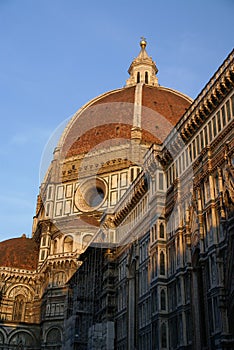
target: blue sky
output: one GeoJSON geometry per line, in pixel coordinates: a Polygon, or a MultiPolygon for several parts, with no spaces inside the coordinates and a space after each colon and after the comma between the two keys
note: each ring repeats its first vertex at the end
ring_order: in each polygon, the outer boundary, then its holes
{"type": "Polygon", "coordinates": [[[50,0],[0,0],[0,109],[1,127],[0,150],[0,240],[20,236],[24,233],[30,237],[33,216],[35,211],[36,199],[39,189],[39,168],[44,147],[54,130],[85,103],[96,96],[107,91],[124,86],[128,75],[127,71],[132,59],[138,55],[140,49],[139,42],[141,36],[145,36],[148,42],[147,49],[148,53],[155,60],[159,70],[158,77],[161,85],[173,88],[195,98],[202,88],[233,48],[233,24],[234,4],[233,0],[182,0],[108,1],[50,0]]]}

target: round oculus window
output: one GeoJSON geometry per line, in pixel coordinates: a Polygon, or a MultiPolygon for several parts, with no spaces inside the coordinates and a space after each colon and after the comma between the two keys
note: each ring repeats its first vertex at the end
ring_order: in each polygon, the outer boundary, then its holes
{"type": "Polygon", "coordinates": [[[101,207],[105,200],[107,195],[107,185],[105,181],[103,179],[99,178],[93,178],[87,180],[81,184],[79,186],[76,191],[75,196],[75,204],[78,209],[83,212],[90,212],[96,210],[100,207],[101,207]]]}

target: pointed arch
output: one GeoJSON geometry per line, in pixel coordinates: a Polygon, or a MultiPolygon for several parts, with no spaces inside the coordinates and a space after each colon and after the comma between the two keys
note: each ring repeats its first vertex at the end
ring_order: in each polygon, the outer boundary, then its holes
{"type": "Polygon", "coordinates": [[[161,251],[160,256],[160,273],[161,275],[165,275],[165,255],[163,251],[161,251]]]}

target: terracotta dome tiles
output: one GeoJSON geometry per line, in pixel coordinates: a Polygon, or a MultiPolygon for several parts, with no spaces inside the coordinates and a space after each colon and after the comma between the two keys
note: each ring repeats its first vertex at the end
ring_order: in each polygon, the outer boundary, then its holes
{"type": "Polygon", "coordinates": [[[186,111],[191,103],[186,97],[181,94],[179,94],[172,90],[159,87],[144,86],[143,88],[142,105],[153,110],[154,111],[159,113],[163,116],[173,125],[175,125],[186,111]]]}
{"type": "MultiPolygon", "coordinates": [[[[135,94],[136,86],[127,87],[107,93],[95,99],[82,113],[78,113],[66,135],[62,147],[63,157],[67,158],[81,154],[84,154],[97,147],[105,142],[105,146],[113,145],[123,141],[123,139],[129,140],[131,136],[131,130],[133,121],[135,94]]],[[[186,96],[178,92],[166,88],[144,85],[142,92],[142,104],[141,127],[143,131],[142,136],[142,141],[149,143],[157,142],[161,144],[173,127],[187,110],[192,102],[186,96]]]]}
{"type": "Polygon", "coordinates": [[[8,267],[20,269],[35,270],[37,266],[38,258],[38,246],[33,238],[27,238],[23,236],[19,238],[14,238],[4,241],[0,242],[0,267],[8,267]]]}

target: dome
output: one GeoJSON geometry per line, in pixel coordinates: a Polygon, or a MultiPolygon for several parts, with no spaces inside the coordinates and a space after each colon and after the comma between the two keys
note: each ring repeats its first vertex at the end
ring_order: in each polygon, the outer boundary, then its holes
{"type": "Polygon", "coordinates": [[[33,238],[27,238],[24,234],[22,237],[9,239],[5,241],[0,242],[0,267],[8,267],[20,269],[34,270],[37,268],[38,256],[38,246],[33,238]]]}
{"type": "MultiPolygon", "coordinates": [[[[65,158],[86,153],[100,144],[109,142],[109,145],[118,143],[131,138],[131,130],[138,125],[134,125],[134,111],[136,103],[137,85],[125,87],[121,89],[110,91],[92,100],[75,114],[65,130],[63,135],[61,144],[65,158]]],[[[142,131],[142,143],[156,143],[161,144],[165,138],[189,107],[192,101],[189,97],[175,90],[159,86],[151,86],[146,84],[142,84],[141,89],[141,118],[140,127],[142,131]],[[163,129],[154,132],[151,130],[159,126],[163,129]]]]}
{"type": "Polygon", "coordinates": [[[105,93],[95,98],[82,107],[73,117],[65,129],[58,145],[63,159],[85,154],[94,149],[112,146],[113,145],[120,145],[131,139],[138,138],[141,144],[147,144],[148,147],[153,143],[162,144],[164,140],[192,103],[192,99],[185,95],[175,90],[160,86],[156,75],[158,70],[154,61],[148,55],[145,48],[147,43],[145,39],[140,42],[141,50],[137,58],[133,60],[128,71],[130,75],[125,87],[105,93]]]}

